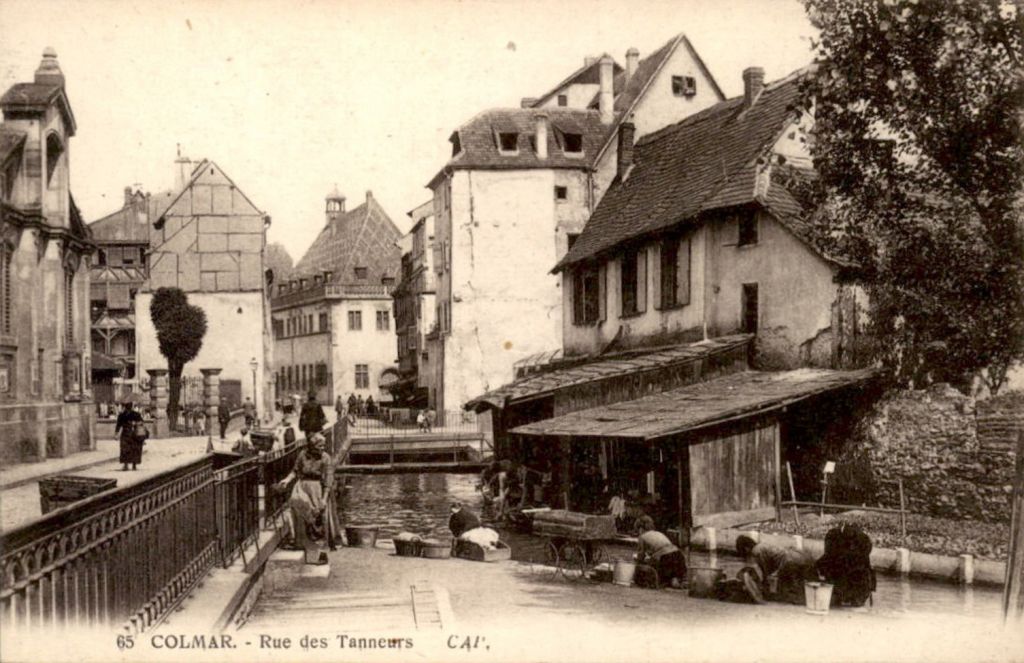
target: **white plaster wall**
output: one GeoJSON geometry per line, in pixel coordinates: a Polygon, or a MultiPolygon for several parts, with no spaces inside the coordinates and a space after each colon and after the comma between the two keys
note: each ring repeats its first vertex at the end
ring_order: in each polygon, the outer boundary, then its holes
{"type": "Polygon", "coordinates": [[[340,394],[345,401],[350,394],[361,395],[365,399],[370,396],[377,402],[391,398],[389,393],[382,393],[379,386],[382,372],[388,368],[397,368],[395,350],[397,342],[392,311],[392,301],[389,297],[379,299],[345,300],[331,304],[331,323],[333,398],[340,394]],[[369,389],[355,389],[355,364],[367,364],[369,372],[369,389]],[[352,310],[362,311],[362,331],[349,331],[348,326],[348,313],[352,310]],[[379,332],[376,327],[376,314],[378,310],[389,312],[389,330],[379,332]]]}
{"type": "MultiPolygon", "coordinates": [[[[242,397],[252,397],[254,403],[262,403],[268,376],[264,352],[263,325],[264,327],[262,293],[257,292],[241,293],[188,293],[188,300],[191,305],[199,306],[206,314],[208,327],[199,355],[185,366],[183,376],[201,376],[200,368],[222,368],[221,379],[237,379],[241,381],[242,397]],[[259,363],[257,375],[257,394],[253,396],[253,379],[250,361],[255,357],[259,363]]],[[[150,314],[153,293],[141,292],[136,297],[136,339],[137,363],[140,377],[145,377],[148,369],[167,369],[167,362],[160,352],[155,330],[150,314]]]]}
{"type": "Polygon", "coordinates": [[[567,108],[585,109],[598,93],[600,88],[599,84],[573,84],[563,87],[556,92],[541,106],[544,108],[558,108],[558,95],[563,94],[567,96],[567,108]]]}
{"type": "Polygon", "coordinates": [[[616,257],[604,262],[606,273],[606,319],[595,324],[577,325],[573,323],[572,272],[563,272],[563,316],[564,350],[567,355],[585,354],[598,351],[614,339],[621,329],[624,343],[629,345],[642,343],[642,338],[690,330],[703,325],[704,312],[705,270],[705,227],[699,227],[690,234],[690,304],[666,310],[655,309],[655,303],[660,295],[660,286],[655,265],[660,258],[658,242],[648,242],[642,246],[647,255],[646,284],[647,291],[645,312],[624,317],[620,315],[620,262],[616,257]]]}
{"type": "Polygon", "coordinates": [[[709,79],[704,75],[694,59],[684,45],[680,45],[659,72],[651,83],[633,112],[633,121],[636,127],[636,139],[649,134],[719,102],[721,98],[717,95],[709,79]],[[696,80],[696,94],[691,97],[680,97],[673,94],[671,84],[672,76],[693,76],[696,80]]]}
{"type": "Polygon", "coordinates": [[[529,355],[561,347],[561,288],[558,279],[549,273],[557,258],[553,196],[554,176],[550,170],[456,172],[453,178],[452,211],[452,332],[446,340],[444,363],[444,409],[455,409],[474,396],[512,380],[514,362],[529,355]]]}

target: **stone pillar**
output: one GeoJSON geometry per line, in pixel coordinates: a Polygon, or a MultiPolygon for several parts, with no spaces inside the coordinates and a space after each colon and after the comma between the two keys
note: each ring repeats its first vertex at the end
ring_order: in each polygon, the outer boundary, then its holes
{"type": "Polygon", "coordinates": [[[220,368],[202,368],[200,371],[203,377],[203,408],[206,418],[206,428],[209,438],[208,451],[212,451],[212,441],[215,429],[218,424],[218,408],[220,400],[219,391],[219,375],[223,370],[220,368]]]}
{"type": "Polygon", "coordinates": [[[167,416],[168,394],[168,369],[146,369],[151,379],[150,402],[153,413],[153,420],[151,436],[155,438],[167,437],[169,433],[167,416]]]}

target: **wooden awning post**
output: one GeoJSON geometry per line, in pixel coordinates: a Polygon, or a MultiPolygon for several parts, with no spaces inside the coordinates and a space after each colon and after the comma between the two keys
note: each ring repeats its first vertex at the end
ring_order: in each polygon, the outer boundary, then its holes
{"type": "Polygon", "coordinates": [[[1004,588],[1004,620],[1024,621],[1024,431],[1018,434],[1016,466],[1012,503],[1009,554],[1008,555],[1004,588]]]}

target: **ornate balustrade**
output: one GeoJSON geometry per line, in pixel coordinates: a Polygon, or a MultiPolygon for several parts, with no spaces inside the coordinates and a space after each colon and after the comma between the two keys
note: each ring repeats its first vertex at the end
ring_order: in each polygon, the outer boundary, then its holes
{"type": "Polygon", "coordinates": [[[215,483],[212,458],[207,457],[129,487],[93,497],[55,511],[23,527],[4,533],[0,542],[0,630],[8,632],[65,625],[108,627],[120,625],[137,632],[158,623],[189,591],[215,562],[218,553],[215,502],[215,483]]]}

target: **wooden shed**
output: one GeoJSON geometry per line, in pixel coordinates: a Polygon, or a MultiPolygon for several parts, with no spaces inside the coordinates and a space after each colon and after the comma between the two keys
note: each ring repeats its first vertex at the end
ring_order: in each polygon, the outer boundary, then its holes
{"type": "Polygon", "coordinates": [[[661,506],[662,526],[692,527],[702,525],[727,526],[773,518],[781,500],[782,417],[788,408],[812,398],[866,383],[876,375],[874,370],[841,371],[821,369],[801,369],[782,372],[746,371],[633,400],[580,411],[516,427],[510,432],[519,436],[522,444],[550,461],[566,508],[578,508],[580,500],[598,508],[592,497],[596,489],[588,479],[596,465],[605,481],[617,480],[644,489],[661,506]]]}

